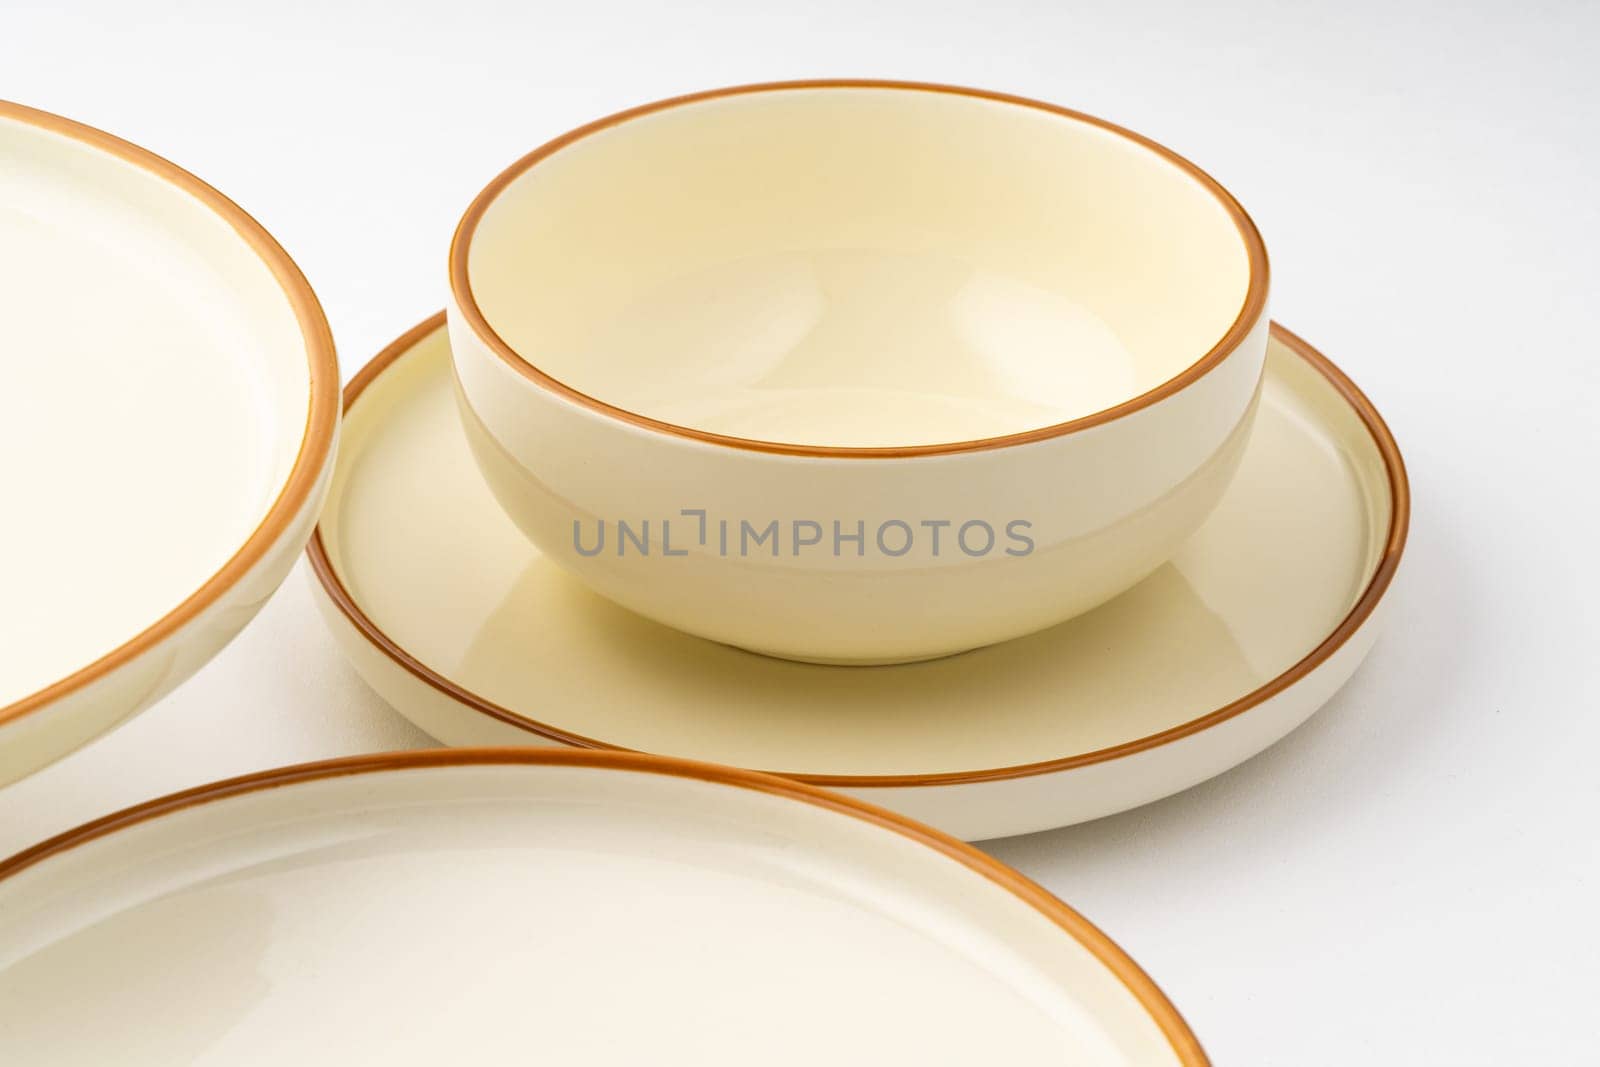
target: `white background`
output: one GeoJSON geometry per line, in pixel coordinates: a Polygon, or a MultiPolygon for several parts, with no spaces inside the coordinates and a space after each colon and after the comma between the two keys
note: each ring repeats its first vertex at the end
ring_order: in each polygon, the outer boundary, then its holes
{"type": "MultiPolygon", "coordinates": [[[[1412,469],[1416,519],[1385,635],[1364,670],[1322,714],[1273,750],[1223,778],[1132,814],[991,846],[1102,925],[1163,984],[1219,1064],[1508,1064],[1597,1062],[1594,1004],[1600,989],[1600,709],[1597,704],[1596,486],[1600,279],[1600,4],[1241,3],[900,5],[826,0],[759,9],[757,4],[301,3],[0,3],[0,95],[99,125],[169,157],[224,190],[264,223],[297,259],[327,306],[347,377],[392,336],[443,305],[445,248],[456,217],[479,186],[517,155],[561,131],[621,107],[696,88],[788,77],[860,74],[965,83],[1045,98],[1117,120],[1186,153],[1236,193],[1262,227],[1274,261],[1274,315],[1339,361],[1388,416],[1412,469]]],[[[128,802],[214,778],[299,760],[427,742],[362,687],[327,640],[298,573],[241,638],[181,690],[116,733],[0,795],[0,855],[128,802]]]]}

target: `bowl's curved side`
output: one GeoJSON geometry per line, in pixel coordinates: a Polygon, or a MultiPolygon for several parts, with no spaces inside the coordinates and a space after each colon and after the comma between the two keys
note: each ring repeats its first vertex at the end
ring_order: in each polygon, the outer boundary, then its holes
{"type": "Polygon", "coordinates": [[[452,306],[448,322],[459,404],[476,461],[506,513],[551,559],[610,600],[673,628],[764,654],[819,663],[895,663],[943,656],[1031,633],[1087,611],[1134,585],[1171,556],[1221,499],[1246,444],[1262,378],[1269,323],[1264,316],[1215,370],[1155,404],[1078,433],[981,451],[875,459],[789,455],[724,447],[616,420],[516,374],[476,335],[452,306]]]}

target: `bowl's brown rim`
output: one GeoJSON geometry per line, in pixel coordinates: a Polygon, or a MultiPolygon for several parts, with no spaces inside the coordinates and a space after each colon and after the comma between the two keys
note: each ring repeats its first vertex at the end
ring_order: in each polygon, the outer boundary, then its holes
{"type": "Polygon", "coordinates": [[[458,223],[449,251],[449,286],[463,324],[499,359],[534,384],[594,412],[640,428],[707,444],[765,453],[835,459],[887,459],[941,456],[1030,444],[1089,429],[1143,410],[1175,394],[1222,364],[1255,327],[1266,307],[1270,270],[1265,245],[1252,219],[1226,189],[1191,161],[1151,139],[1095,116],[1025,97],[973,88],[925,82],[872,79],[815,79],[748,84],[681,95],[621,111],[565,133],[528,153],[501,172],[475,197],[458,223]],[[955,95],[1032,109],[1099,128],[1149,150],[1196,181],[1219,202],[1234,223],[1247,254],[1248,284],[1239,311],[1227,331],[1205,354],[1174,377],[1117,405],[1068,421],[1009,434],[962,441],[903,446],[851,447],[789,443],[721,434],[658,419],[617,406],[571,387],[529,361],[500,336],[477,304],[470,278],[469,259],[473,237],[488,208],[506,188],[542,161],[581,139],[637,118],[688,105],[730,97],[780,91],[839,90],[890,90],[955,95]]]}
{"type": "Polygon", "coordinates": [[[293,311],[307,353],[309,399],[306,423],[294,462],[279,492],[258,525],[221,568],[171,610],[127,640],[85,666],[39,690],[0,707],[0,727],[41,710],[107,676],[161,643],[221,598],[269,552],[307,504],[331,456],[340,412],[338,365],[331,331],[319,302],[298,266],[260,223],[216,189],[166,159],[104,131],[64,117],[0,99],[0,121],[13,121],[70,139],[134,165],[192,197],[227,223],[271,272],[293,311]]]}
{"type": "Polygon", "coordinates": [[[745,789],[827,810],[890,831],[956,862],[1045,917],[1098,960],[1127,989],[1161,1031],[1184,1067],[1204,1067],[1210,1062],[1188,1024],[1155,982],[1116,942],[1069,905],[1010,866],[942,832],[866,802],[784,778],[726,766],[638,753],[509,747],[416,750],[362,755],[283,767],[216,782],[142,803],[70,830],[0,862],[0,884],[45,861],[93,841],[146,822],[209,803],[270,789],[354,775],[448,767],[525,765],[579,767],[614,772],[648,773],[745,789]]]}
{"type": "MultiPolygon", "coordinates": [[[[1410,518],[1410,489],[1404,461],[1391,432],[1373,404],[1341,370],[1307,342],[1275,322],[1271,334],[1321,375],[1355,411],[1380,453],[1389,486],[1390,519],[1382,550],[1371,578],[1347,614],[1318,645],[1284,672],[1230,703],[1171,728],[1110,747],[1032,763],[967,771],[885,775],[853,775],[762,771],[819,787],[857,789],[947,786],[1032,777],[1105,763],[1163,746],[1226,722],[1292,687],[1330,659],[1358,631],[1377,608],[1393,580],[1405,548],[1410,518]]],[[[421,662],[383,631],[362,609],[331,564],[319,523],[306,549],[315,578],[339,612],[378,651],[416,679],[458,703],[542,739],[582,749],[634,751],[529,718],[472,692],[421,662]]],[[[410,329],[371,360],[345,388],[345,409],[348,414],[363,393],[388,367],[445,325],[442,311],[410,329]]]]}

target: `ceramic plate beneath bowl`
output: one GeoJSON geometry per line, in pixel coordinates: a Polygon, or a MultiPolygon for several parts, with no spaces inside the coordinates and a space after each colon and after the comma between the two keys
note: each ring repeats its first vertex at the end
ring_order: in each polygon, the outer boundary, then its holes
{"type": "Polygon", "coordinates": [[[1042,633],[942,660],[896,667],[824,667],[766,658],[682,634],[642,619],[594,595],[533,548],[502,513],[475,468],[456,411],[442,317],[421,324],[374,360],[347,388],[347,438],[312,553],[329,624],[357,668],[382,696],[431,735],[453,744],[559,743],[649,751],[766,770],[852,793],[972,839],[1027,832],[1098,817],[1169,795],[1239,764],[1301,723],[1347,679],[1372,644],[1375,616],[1403,549],[1409,506],[1402,459],[1375,409],[1334,366],[1293,335],[1275,326],[1258,422],[1238,476],[1217,511],[1178,556],[1141,585],[1097,611],[1042,633]]]}
{"type": "Polygon", "coordinates": [[[1149,979],[1104,935],[1039,887],[977,851],[893,816],[792,782],[650,756],[526,750],[398,753],[274,771],[155,802],[74,831],[0,865],[0,1062],[141,1065],[331,1063],[409,1064],[543,1062],[562,1064],[1071,1063],[1089,1065],[1204,1064],[1194,1036],[1149,979]]]}
{"type": "Polygon", "coordinates": [[[97,130],[20,106],[0,102],[0,435],[6,520],[0,527],[0,785],[51,761],[143,707],[183,679],[231,638],[284,576],[310,531],[332,463],[339,377],[326,322],[300,272],[264,230],[229,200],[172,164],[97,130]]]}

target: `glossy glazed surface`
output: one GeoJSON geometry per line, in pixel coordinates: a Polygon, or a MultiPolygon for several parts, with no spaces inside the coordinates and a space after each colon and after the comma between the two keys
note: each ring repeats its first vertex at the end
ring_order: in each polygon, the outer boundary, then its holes
{"type": "Polygon", "coordinates": [[[727,771],[599,755],[418,753],[351,761],[333,778],[292,771],[271,787],[171,809],[0,875],[0,1059],[21,1063],[142,1065],[497,1062],[526,1059],[530,1040],[551,1063],[624,1064],[655,1062],[810,1064],[839,1057],[864,1062],[1068,1062],[1096,1065],[1203,1063],[1191,1034],[1131,961],[1079,918],[989,859],[787,783],[727,778],[727,771]]]}
{"type": "Polygon", "coordinates": [[[466,210],[452,246],[450,323],[456,373],[475,453],[500,503],[529,538],[602,595],[671,628],[777,657],[827,664],[887,664],[935,658],[1031,633],[1095,607],[1152,572],[1195,529],[1226,486],[1248,435],[1266,339],[1267,259],[1256,229],[1234,200],[1194,165],[1129,131],[1047,104],[966,89],[908,83],[831,82],[748,86],[668,100],[598,121],[537,149],[496,178],[466,210]]]}
{"type": "Polygon", "coordinates": [[[828,447],[904,447],[1004,436],[1088,416],[1143,394],[1180,374],[1223,338],[1245,304],[1253,264],[1230,205],[1158,152],[1099,125],[978,95],[885,88],[814,87],[727,95],[651,112],[569,142],[503,186],[465,239],[469,287],[488,324],[522,359],[579,393],[648,418],[723,435],[828,447]]]}
{"type": "Polygon", "coordinates": [[[168,689],[238,627],[285,571],[307,535],[332,448],[337,373],[321,312],[287,257],[238,209],[164,161],[53,116],[0,106],[0,310],[0,453],[5,456],[6,521],[0,531],[0,783],[29,770],[168,689]],[[35,714],[79,715],[76,700],[96,704],[76,727],[23,721],[35,714]],[[190,641],[157,646],[211,607],[190,641]]]}
{"type": "Polygon", "coordinates": [[[541,738],[624,747],[773,770],[846,788],[971,838],[1064,824],[1155,799],[1235,764],[1303,720],[1352,672],[1371,637],[1370,617],[1404,539],[1405,515],[1393,509],[1404,479],[1386,432],[1353,407],[1334,371],[1287,334],[1273,341],[1256,429],[1233,485],[1207,523],[1171,564],[1097,612],[1028,638],[935,662],[888,668],[834,668],[777,661],[667,630],[598,598],[529,545],[502,513],[474,467],[451,396],[448,342],[435,321],[394,350],[387,366],[364,379],[347,419],[346,448],[319,534],[327,576],[344,606],[323,600],[335,633],[362,673],[390,702],[435,736],[455,744],[538,742],[541,738]],[[1252,704],[1235,722],[1196,729],[1201,720],[1243,700],[1252,704]],[[1186,729],[1196,735],[1144,743],[1186,729]]]}

